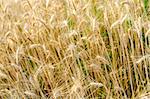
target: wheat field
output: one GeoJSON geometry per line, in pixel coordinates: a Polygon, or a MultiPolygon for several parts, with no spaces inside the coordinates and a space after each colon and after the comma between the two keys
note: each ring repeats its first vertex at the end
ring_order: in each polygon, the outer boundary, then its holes
{"type": "Polygon", "coordinates": [[[0,0],[0,99],[150,99],[150,7],[150,0],[0,0]]]}

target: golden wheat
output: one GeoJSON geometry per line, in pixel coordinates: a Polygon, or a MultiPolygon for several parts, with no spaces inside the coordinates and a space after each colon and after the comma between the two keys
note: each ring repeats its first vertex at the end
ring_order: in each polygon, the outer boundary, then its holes
{"type": "Polygon", "coordinates": [[[0,99],[18,99],[22,98],[25,99],[63,99],[120,99],[134,98],[137,99],[149,99],[150,97],[150,46],[150,17],[149,12],[150,0],[13,0],[0,0],[0,99]]]}

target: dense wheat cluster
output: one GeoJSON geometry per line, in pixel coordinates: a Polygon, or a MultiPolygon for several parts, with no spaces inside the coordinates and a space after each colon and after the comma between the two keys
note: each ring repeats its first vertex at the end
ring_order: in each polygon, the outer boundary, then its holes
{"type": "Polygon", "coordinates": [[[134,98],[137,99],[146,99],[150,98],[150,23],[150,0],[0,0],[0,99],[120,99],[134,98]]]}

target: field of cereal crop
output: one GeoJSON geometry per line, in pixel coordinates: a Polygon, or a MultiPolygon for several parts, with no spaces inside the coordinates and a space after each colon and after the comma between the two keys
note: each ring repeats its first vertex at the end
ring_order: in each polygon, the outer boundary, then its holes
{"type": "Polygon", "coordinates": [[[150,0],[0,0],[0,99],[150,99],[150,0]]]}

